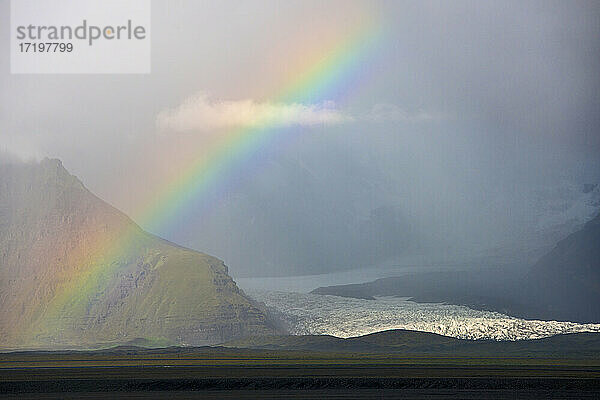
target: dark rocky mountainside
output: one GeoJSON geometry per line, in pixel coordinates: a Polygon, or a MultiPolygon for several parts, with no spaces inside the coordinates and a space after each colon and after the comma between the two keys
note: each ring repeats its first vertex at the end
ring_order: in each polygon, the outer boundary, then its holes
{"type": "Polygon", "coordinates": [[[545,315],[560,319],[568,319],[599,322],[600,318],[600,213],[580,230],[571,234],[557,243],[555,247],[532,267],[527,277],[527,289],[525,294],[531,302],[536,301],[545,308],[545,315]]]}
{"type": "Polygon", "coordinates": [[[178,246],[145,232],[125,215],[89,192],[77,178],[69,174],[59,161],[47,159],[39,163],[12,163],[0,165],[0,342],[2,348],[61,348],[110,345],[139,339],[164,344],[211,344],[251,334],[275,333],[275,329],[264,312],[235,285],[222,261],[208,255],[178,246]]]}

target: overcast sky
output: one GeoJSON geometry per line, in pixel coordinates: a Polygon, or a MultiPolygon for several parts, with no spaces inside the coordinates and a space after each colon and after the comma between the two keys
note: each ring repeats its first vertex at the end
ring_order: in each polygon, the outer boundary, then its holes
{"type": "Polygon", "coordinates": [[[600,7],[597,1],[384,1],[165,1],[152,3],[152,73],[147,75],[11,75],[9,56],[9,1],[0,0],[0,103],[0,148],[23,157],[57,157],[94,192],[144,225],[139,209],[197,158],[209,156],[202,151],[208,141],[233,129],[270,124],[286,139],[269,141],[225,172],[214,191],[209,190],[176,213],[172,223],[153,232],[169,239],[220,257],[241,275],[287,271],[295,273],[322,271],[380,263],[435,241],[451,248],[464,241],[489,248],[508,237],[530,211],[522,202],[531,187],[600,181],[600,7]],[[340,88],[303,102],[283,101],[277,96],[312,59],[326,58],[333,48],[364,26],[381,32],[340,88]]]}

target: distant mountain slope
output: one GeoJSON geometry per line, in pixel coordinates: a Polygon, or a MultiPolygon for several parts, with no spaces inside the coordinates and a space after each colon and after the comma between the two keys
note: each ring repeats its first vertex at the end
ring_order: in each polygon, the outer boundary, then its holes
{"type": "Polygon", "coordinates": [[[546,306],[548,314],[564,319],[571,318],[579,320],[600,321],[600,213],[581,229],[558,242],[555,247],[532,267],[527,278],[529,285],[527,292],[530,299],[546,306]]]}
{"type": "Polygon", "coordinates": [[[585,224],[583,228],[560,241],[527,272],[509,271],[501,269],[493,270],[424,273],[379,279],[372,282],[316,288],[313,293],[368,299],[377,296],[395,296],[412,297],[415,301],[430,302],[443,302],[496,311],[525,318],[562,320],[582,322],[600,322],[600,214],[585,224]]]}
{"type": "Polygon", "coordinates": [[[507,314],[514,314],[515,310],[523,310],[522,300],[519,296],[521,283],[526,274],[513,270],[508,273],[503,268],[466,271],[455,271],[412,273],[397,277],[382,278],[371,282],[323,287],[316,288],[310,293],[325,295],[334,295],[354,298],[373,299],[378,296],[393,296],[408,297],[417,302],[432,303],[445,303],[461,305],[465,305],[475,309],[497,311],[507,314]]]}
{"type": "Polygon", "coordinates": [[[0,342],[2,347],[67,347],[127,342],[139,338],[177,344],[208,344],[252,334],[274,333],[274,329],[261,309],[239,290],[227,273],[227,267],[218,259],[168,242],[145,232],[125,215],[90,193],[78,179],[67,172],[59,161],[46,159],[40,163],[0,165],[0,342]]]}

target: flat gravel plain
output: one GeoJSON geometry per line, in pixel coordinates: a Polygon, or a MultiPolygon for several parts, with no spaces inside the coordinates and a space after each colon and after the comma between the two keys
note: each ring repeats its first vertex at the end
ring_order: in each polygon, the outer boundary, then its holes
{"type": "Polygon", "coordinates": [[[269,399],[298,399],[432,398],[495,399],[522,398],[598,398],[600,394],[600,358],[568,359],[517,357],[468,357],[370,354],[228,349],[214,348],[178,352],[173,350],[73,352],[25,352],[0,354],[0,397],[48,399],[144,398],[269,399]]]}

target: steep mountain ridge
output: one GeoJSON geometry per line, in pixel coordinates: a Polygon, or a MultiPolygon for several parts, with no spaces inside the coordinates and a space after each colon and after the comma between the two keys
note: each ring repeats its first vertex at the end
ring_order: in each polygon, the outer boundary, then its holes
{"type": "Polygon", "coordinates": [[[208,255],[175,245],[145,232],[125,215],[89,192],[77,178],[69,174],[58,160],[46,159],[39,163],[16,163],[0,165],[0,342],[4,348],[27,347],[65,347],[121,343],[140,338],[178,344],[210,344],[247,335],[271,333],[275,330],[265,313],[236,286],[222,261],[208,255]]]}

